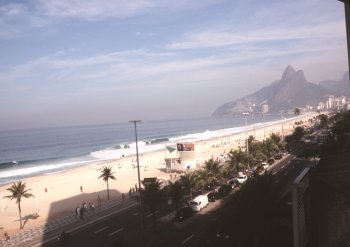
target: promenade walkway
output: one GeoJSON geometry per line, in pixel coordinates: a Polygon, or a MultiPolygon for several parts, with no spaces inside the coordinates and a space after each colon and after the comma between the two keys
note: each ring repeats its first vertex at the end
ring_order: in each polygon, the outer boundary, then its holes
{"type": "Polygon", "coordinates": [[[6,241],[2,239],[0,242],[0,247],[41,246],[38,242],[44,241],[45,239],[49,240],[49,236],[53,237],[58,237],[62,230],[71,227],[79,228],[94,222],[93,219],[97,220],[105,214],[110,209],[117,207],[122,210],[125,207],[129,207],[137,204],[135,200],[131,197],[127,197],[124,201],[120,199],[114,200],[107,203],[101,205],[94,210],[94,212],[91,210],[87,210],[84,214],[84,219],[79,219],[74,215],[68,215],[51,221],[43,225],[39,226],[29,229],[23,230],[16,234],[10,236],[10,240],[6,241]]]}

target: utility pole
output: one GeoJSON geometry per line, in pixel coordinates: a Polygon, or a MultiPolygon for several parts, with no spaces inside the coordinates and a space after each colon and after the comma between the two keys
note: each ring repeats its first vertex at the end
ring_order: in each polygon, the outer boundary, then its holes
{"type": "Polygon", "coordinates": [[[137,163],[138,181],[139,192],[140,208],[140,227],[143,228],[144,219],[143,216],[143,209],[141,193],[141,187],[140,170],[139,159],[138,146],[137,129],[137,123],[141,122],[141,120],[130,120],[129,122],[135,123],[134,124],[135,133],[136,147],[136,153],[137,163]]]}

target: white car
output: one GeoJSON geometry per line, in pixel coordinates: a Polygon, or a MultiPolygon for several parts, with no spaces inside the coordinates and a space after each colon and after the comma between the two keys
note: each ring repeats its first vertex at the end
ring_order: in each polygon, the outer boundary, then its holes
{"type": "Polygon", "coordinates": [[[267,162],[262,162],[261,164],[264,169],[267,169],[269,165],[267,162]]]}
{"type": "Polygon", "coordinates": [[[247,175],[242,174],[238,176],[237,181],[239,184],[242,184],[246,182],[248,178],[247,175]]]}
{"type": "Polygon", "coordinates": [[[200,195],[192,199],[189,203],[189,204],[193,211],[198,211],[196,212],[202,211],[200,210],[208,205],[208,199],[207,195],[200,195]]]}

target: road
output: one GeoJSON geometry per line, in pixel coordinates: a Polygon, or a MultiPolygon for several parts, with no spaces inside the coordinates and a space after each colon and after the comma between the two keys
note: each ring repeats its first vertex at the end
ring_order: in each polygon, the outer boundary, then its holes
{"type": "MultiPolygon", "coordinates": [[[[210,211],[206,209],[205,211],[197,215],[193,218],[182,224],[178,224],[176,227],[177,230],[170,234],[159,239],[151,244],[144,246],[151,247],[160,247],[164,246],[169,247],[177,246],[192,247],[202,247],[233,246],[228,235],[219,231],[220,227],[220,220],[221,216],[219,210],[210,211]]],[[[301,172],[306,167],[310,165],[310,163],[297,158],[293,155],[286,155],[281,161],[276,161],[274,165],[270,166],[268,170],[274,177],[276,182],[283,192],[289,188],[294,180],[301,172]]]]}
{"type": "MultiPolygon", "coordinates": [[[[229,238],[226,238],[224,233],[217,232],[220,222],[220,214],[219,210],[215,210],[221,202],[209,203],[209,206],[191,218],[182,223],[174,223],[171,231],[165,232],[153,239],[142,244],[142,246],[151,247],[156,247],[189,246],[193,247],[204,246],[225,246],[225,243],[229,243],[229,238]],[[220,234],[219,238],[217,234],[220,234]]],[[[126,209],[121,208],[101,220],[70,231],[70,243],[63,246],[121,246],[116,243],[133,232],[137,232],[140,228],[140,217],[138,204],[133,203],[126,209]]],[[[305,167],[304,161],[297,159],[292,155],[288,155],[267,169],[275,178],[276,183],[281,187],[283,191],[287,189],[295,178],[305,167]]],[[[162,208],[157,214],[158,218],[167,214],[171,211],[168,206],[162,208]]],[[[152,215],[148,212],[145,216],[145,224],[152,225],[152,215]]],[[[52,241],[41,246],[49,247],[60,246],[57,241],[52,241]]]]}

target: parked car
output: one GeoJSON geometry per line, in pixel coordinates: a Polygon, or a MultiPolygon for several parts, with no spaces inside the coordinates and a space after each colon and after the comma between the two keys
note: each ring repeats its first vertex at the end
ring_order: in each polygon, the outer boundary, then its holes
{"type": "Polygon", "coordinates": [[[255,169],[253,174],[256,175],[258,175],[265,170],[264,166],[262,165],[258,165],[255,169]]]}
{"type": "Polygon", "coordinates": [[[270,165],[272,165],[273,164],[275,160],[273,158],[269,158],[271,159],[268,159],[267,163],[270,165]]]}
{"type": "Polygon", "coordinates": [[[269,165],[270,164],[266,162],[262,162],[261,165],[263,168],[263,169],[267,169],[269,165]]]}
{"type": "Polygon", "coordinates": [[[208,200],[210,202],[215,202],[218,198],[219,200],[219,197],[218,192],[214,191],[211,192],[207,194],[208,200]]]}
{"type": "Polygon", "coordinates": [[[238,178],[237,179],[238,183],[241,184],[245,183],[246,182],[248,177],[246,176],[248,175],[240,174],[238,178]]]}
{"type": "Polygon", "coordinates": [[[221,198],[225,196],[230,193],[232,189],[231,185],[228,184],[224,184],[223,186],[222,184],[218,190],[218,196],[221,198]]]}
{"type": "Polygon", "coordinates": [[[205,195],[200,195],[192,199],[189,203],[189,204],[193,211],[202,211],[200,210],[208,205],[208,197],[205,195]]]}
{"type": "Polygon", "coordinates": [[[239,185],[239,184],[236,178],[234,179],[232,179],[228,181],[228,184],[232,186],[231,187],[232,189],[239,185]]]}
{"type": "Polygon", "coordinates": [[[274,159],[278,160],[282,159],[282,154],[276,154],[274,157],[274,159]]]}
{"type": "Polygon", "coordinates": [[[177,221],[181,222],[188,218],[189,218],[193,215],[193,211],[191,207],[187,206],[181,208],[176,212],[174,220],[177,221]]]}

